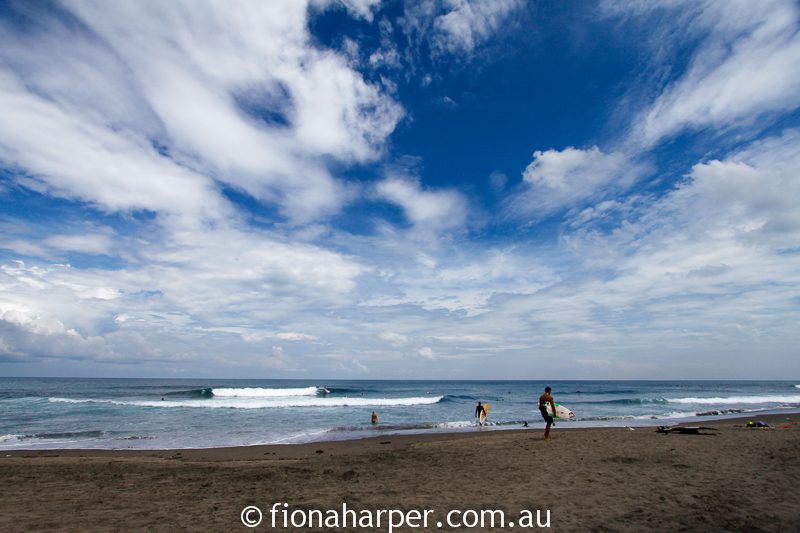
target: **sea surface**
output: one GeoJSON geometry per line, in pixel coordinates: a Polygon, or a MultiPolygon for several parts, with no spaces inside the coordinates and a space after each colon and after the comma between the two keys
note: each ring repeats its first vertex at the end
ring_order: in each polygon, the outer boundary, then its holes
{"type": "Polygon", "coordinates": [[[151,449],[230,446],[349,439],[391,434],[454,431],[487,431],[519,427],[542,428],[536,401],[546,385],[551,385],[556,401],[573,410],[576,420],[557,422],[556,429],[571,427],[664,425],[739,415],[758,419],[759,414],[800,411],[800,385],[795,381],[435,381],[251,380],[150,379],[0,378],[0,449],[55,449],[62,448],[151,449]],[[486,428],[479,428],[474,415],[476,403],[490,403],[486,428]],[[371,411],[378,412],[379,424],[370,424],[371,411]]]}

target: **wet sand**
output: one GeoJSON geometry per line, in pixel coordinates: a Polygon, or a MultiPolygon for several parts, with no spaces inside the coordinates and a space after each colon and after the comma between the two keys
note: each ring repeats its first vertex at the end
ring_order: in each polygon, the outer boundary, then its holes
{"type": "MultiPolygon", "coordinates": [[[[127,451],[68,450],[0,452],[0,474],[5,490],[0,502],[0,531],[248,531],[239,520],[243,507],[256,504],[264,513],[264,521],[254,531],[284,531],[280,513],[275,528],[271,527],[269,509],[275,503],[289,503],[288,511],[318,509],[373,511],[385,509],[428,511],[428,527],[400,527],[393,531],[468,531],[447,526],[446,517],[451,510],[504,510],[506,521],[516,521],[515,527],[475,527],[469,531],[533,531],[519,525],[520,510],[529,510],[535,527],[538,509],[541,524],[550,509],[549,531],[800,531],[800,414],[760,417],[771,425],[770,429],[747,429],[743,418],[697,424],[718,429],[703,435],[659,434],[654,428],[564,429],[560,423],[546,443],[538,426],[523,430],[381,437],[354,441],[189,450],[127,451]]],[[[381,527],[329,527],[328,531],[387,531],[385,513],[381,527]]],[[[473,520],[475,514],[454,515],[455,519],[473,520]]],[[[319,528],[299,528],[294,531],[311,531],[319,528]]]]}

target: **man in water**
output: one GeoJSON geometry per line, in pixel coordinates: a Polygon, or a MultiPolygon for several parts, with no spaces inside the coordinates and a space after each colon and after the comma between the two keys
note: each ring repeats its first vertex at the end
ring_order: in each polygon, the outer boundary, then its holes
{"type": "Polygon", "coordinates": [[[373,425],[378,423],[378,416],[376,412],[374,411],[372,411],[371,416],[371,422],[373,425]]]}
{"type": "Polygon", "coordinates": [[[480,421],[480,417],[482,413],[486,416],[485,408],[484,408],[483,404],[479,401],[475,409],[475,417],[479,418],[479,423],[483,424],[480,421]]]}
{"type": "Polygon", "coordinates": [[[539,398],[539,409],[546,424],[544,439],[548,441],[551,427],[554,423],[554,417],[549,414],[547,410],[547,404],[549,403],[552,409],[552,413],[556,414],[556,408],[554,400],[550,393],[551,393],[551,388],[547,386],[544,393],[539,398]]]}

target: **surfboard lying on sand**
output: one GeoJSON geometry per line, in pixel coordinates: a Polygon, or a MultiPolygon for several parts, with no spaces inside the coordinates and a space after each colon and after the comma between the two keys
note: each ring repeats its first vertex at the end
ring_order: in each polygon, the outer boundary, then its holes
{"type": "MultiPolygon", "coordinates": [[[[558,403],[555,403],[556,409],[556,413],[554,418],[558,420],[574,420],[576,416],[571,410],[564,406],[558,403]]],[[[552,409],[550,403],[546,403],[547,413],[553,416],[552,409]]]]}
{"type": "Polygon", "coordinates": [[[489,405],[488,403],[484,404],[483,405],[483,411],[480,415],[479,418],[479,422],[481,426],[483,425],[486,419],[487,413],[488,413],[489,405]]]}

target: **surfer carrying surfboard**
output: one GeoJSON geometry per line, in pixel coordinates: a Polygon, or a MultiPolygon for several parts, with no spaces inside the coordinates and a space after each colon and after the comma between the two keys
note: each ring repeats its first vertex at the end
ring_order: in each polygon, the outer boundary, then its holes
{"type": "Polygon", "coordinates": [[[549,403],[552,409],[552,413],[557,413],[555,402],[551,394],[551,387],[547,386],[544,393],[539,398],[539,409],[542,416],[546,423],[546,426],[544,435],[544,439],[548,441],[551,427],[554,423],[554,417],[547,411],[547,404],[549,403]]]}
{"type": "Polygon", "coordinates": [[[475,416],[479,419],[479,423],[482,427],[487,415],[488,404],[483,404],[479,401],[475,409],[475,416]]]}

